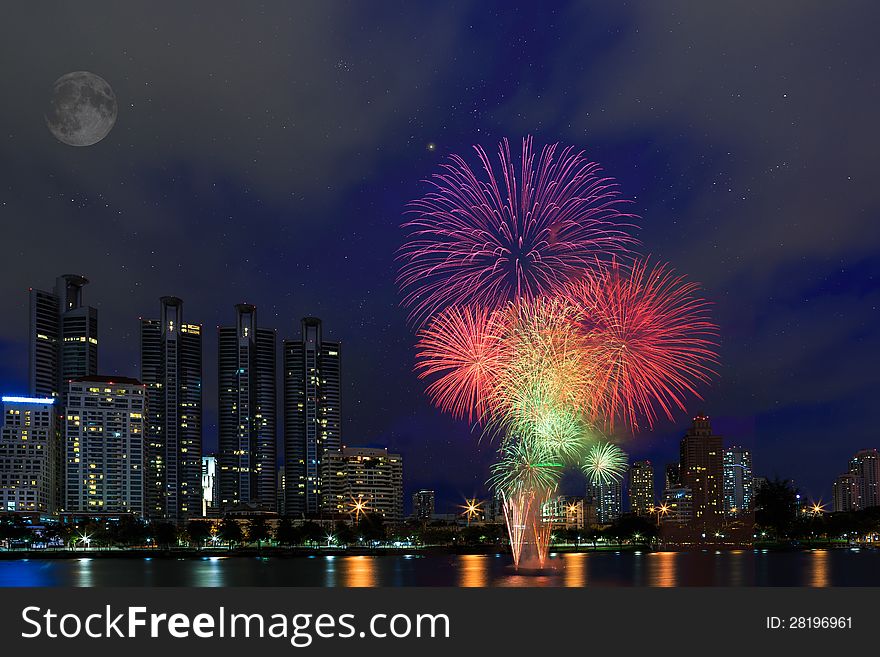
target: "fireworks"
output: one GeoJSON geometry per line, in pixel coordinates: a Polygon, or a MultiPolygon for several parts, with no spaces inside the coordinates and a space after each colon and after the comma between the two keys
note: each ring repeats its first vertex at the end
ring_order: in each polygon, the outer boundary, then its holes
{"type": "Polygon", "coordinates": [[[508,301],[533,298],[550,293],[594,265],[597,257],[603,258],[631,247],[636,242],[628,233],[632,216],[619,212],[621,202],[615,181],[600,175],[600,165],[588,160],[584,153],[569,147],[559,150],[557,145],[544,146],[536,160],[531,137],[523,139],[521,159],[515,162],[506,139],[499,144],[497,168],[481,146],[475,147],[484,175],[478,175],[464,159],[456,155],[431,180],[434,190],[409,205],[414,218],[403,225],[409,235],[398,256],[403,261],[398,281],[404,293],[404,304],[411,309],[411,318],[419,322],[450,306],[476,304],[493,310],[508,301]]]}
{"type": "Polygon", "coordinates": [[[710,369],[718,361],[714,351],[718,328],[709,321],[709,304],[695,295],[700,286],[677,275],[666,265],[649,265],[647,260],[637,260],[628,268],[616,262],[587,273],[583,279],[568,288],[567,295],[585,318],[595,361],[596,386],[592,404],[595,416],[603,418],[608,427],[613,428],[616,418],[620,417],[635,430],[641,416],[653,427],[658,408],[671,420],[674,408],[685,409],[684,400],[687,393],[699,397],[695,384],[706,382],[714,372],[710,369]]]}
{"type": "Polygon", "coordinates": [[[603,442],[595,444],[590,450],[583,468],[591,483],[595,485],[606,485],[620,480],[627,468],[627,458],[625,453],[618,447],[612,443],[603,442]]]}
{"type": "Polygon", "coordinates": [[[507,498],[511,498],[526,490],[544,494],[555,489],[561,476],[563,464],[547,449],[540,442],[529,440],[510,440],[502,447],[500,460],[492,468],[492,486],[507,498]]]}

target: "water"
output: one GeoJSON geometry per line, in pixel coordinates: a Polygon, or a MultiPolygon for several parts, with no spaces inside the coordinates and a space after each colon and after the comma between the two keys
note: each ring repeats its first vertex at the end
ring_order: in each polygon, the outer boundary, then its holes
{"type": "Polygon", "coordinates": [[[799,552],[717,551],[639,553],[627,552],[568,553],[551,555],[547,575],[517,575],[510,570],[510,555],[459,555],[447,554],[364,556],[345,555],[280,558],[221,557],[177,559],[173,558],[136,559],[108,558],[0,560],[0,586],[177,586],[200,587],[242,586],[308,586],[341,587],[404,586],[552,586],[575,587],[648,586],[657,587],[680,586],[880,586],[880,550],[808,550],[799,552]]]}

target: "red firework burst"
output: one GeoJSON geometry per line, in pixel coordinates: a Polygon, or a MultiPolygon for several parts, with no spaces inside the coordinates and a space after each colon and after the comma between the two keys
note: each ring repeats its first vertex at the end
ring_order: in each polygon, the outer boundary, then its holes
{"type": "Polygon", "coordinates": [[[688,393],[700,397],[696,389],[697,383],[706,382],[714,373],[713,367],[718,361],[716,352],[718,328],[709,318],[709,303],[698,296],[699,285],[685,280],[664,264],[649,265],[647,259],[639,259],[626,267],[615,260],[611,265],[594,269],[580,281],[567,287],[567,296],[586,317],[586,329],[593,343],[597,377],[596,394],[591,404],[599,417],[612,429],[616,418],[621,418],[633,429],[637,429],[640,416],[652,427],[659,410],[671,419],[674,408],[685,410],[684,399],[688,393]]]}
{"type": "Polygon", "coordinates": [[[420,330],[418,335],[416,368],[420,378],[437,377],[427,388],[428,395],[437,406],[459,418],[466,418],[470,421],[483,418],[491,402],[496,379],[502,365],[502,326],[496,313],[480,306],[453,307],[441,311],[433,318],[427,328],[420,330]]]}
{"type": "Polygon", "coordinates": [[[619,212],[621,201],[614,180],[600,176],[600,165],[588,160],[583,152],[551,145],[543,147],[537,161],[530,136],[524,139],[519,167],[514,161],[506,138],[499,145],[497,170],[483,147],[475,146],[485,176],[479,176],[462,157],[454,155],[430,181],[435,190],[409,205],[416,218],[404,224],[409,236],[398,257],[403,262],[398,279],[404,295],[404,304],[411,309],[410,318],[420,323],[447,306],[477,304],[495,309],[506,302],[548,294],[575,278],[601,258],[625,250],[636,241],[627,233],[633,216],[619,212]]]}

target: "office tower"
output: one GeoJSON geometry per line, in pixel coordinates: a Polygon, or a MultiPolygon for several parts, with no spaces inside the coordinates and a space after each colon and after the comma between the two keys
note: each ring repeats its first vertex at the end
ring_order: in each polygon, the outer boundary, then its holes
{"type": "Polygon", "coordinates": [[[423,489],[412,494],[413,519],[420,521],[429,521],[435,512],[435,491],[423,489]]]}
{"type": "Polygon", "coordinates": [[[219,479],[217,471],[217,456],[213,454],[209,455],[203,455],[201,459],[202,467],[202,508],[201,515],[204,517],[217,517],[219,514],[219,501],[220,497],[219,488],[219,479]]]}
{"type": "Polygon", "coordinates": [[[82,288],[89,282],[86,278],[76,275],[64,275],[57,278],[54,292],[30,289],[29,384],[31,395],[43,397],[59,397],[66,391],[66,381],[75,378],[97,374],[98,346],[98,322],[96,309],[82,305],[82,288]]]}
{"type": "Polygon", "coordinates": [[[144,385],[132,378],[90,376],[69,381],[64,425],[66,461],[65,484],[65,511],[77,513],[131,513],[143,518],[145,510],[145,411],[146,391],[144,385]]]}
{"type": "Polygon", "coordinates": [[[201,325],[184,323],[183,301],[175,297],[161,297],[159,319],[141,319],[141,380],[147,387],[147,516],[156,519],[182,520],[201,513],[202,379],[202,346],[201,325]]]}
{"type": "Polygon", "coordinates": [[[834,512],[847,512],[859,510],[860,484],[859,477],[851,473],[847,473],[839,476],[834,482],[832,495],[834,512]]]}
{"type": "Polygon", "coordinates": [[[285,506],[287,515],[315,517],[323,511],[333,511],[323,500],[325,471],[324,454],[341,448],[341,378],[340,343],[323,341],[321,320],[307,316],[301,323],[302,334],[299,340],[285,340],[283,346],[284,394],[285,506]]]}
{"type": "Polygon", "coordinates": [[[649,514],[654,506],[654,477],[653,466],[649,460],[635,461],[630,468],[630,482],[629,491],[630,511],[635,514],[644,516],[649,514]]]}
{"type": "Polygon", "coordinates": [[[59,467],[57,430],[56,399],[52,397],[39,398],[3,396],[3,423],[0,429],[0,513],[19,512],[50,514],[57,510],[59,467]]]}
{"type": "Polygon", "coordinates": [[[276,512],[282,516],[286,515],[285,498],[285,492],[286,488],[284,467],[283,465],[277,469],[276,486],[276,512]]]}
{"type": "Polygon", "coordinates": [[[681,486],[680,465],[679,463],[670,463],[665,466],[665,483],[664,488],[667,489],[673,488],[681,486]]]}
{"type": "Polygon", "coordinates": [[[693,501],[693,495],[691,489],[685,486],[676,486],[664,490],[663,497],[663,503],[667,511],[665,515],[660,515],[658,520],[662,523],[688,524],[692,522],[694,514],[693,501]]]}
{"type": "Polygon", "coordinates": [[[258,327],[256,308],[249,304],[237,304],[235,326],[221,327],[218,334],[219,424],[220,507],[226,509],[240,504],[257,505],[265,510],[274,510],[276,506],[277,437],[276,432],[276,339],[275,330],[258,327]]]}
{"type": "Polygon", "coordinates": [[[880,506],[880,456],[877,449],[864,449],[857,452],[850,462],[850,473],[858,477],[858,508],[863,509],[880,506]]]}
{"type": "Polygon", "coordinates": [[[735,515],[752,509],[753,487],[752,457],[749,450],[739,446],[733,446],[723,450],[723,483],[724,505],[725,512],[729,515],[735,515]]]}
{"type": "Polygon", "coordinates": [[[542,517],[545,522],[550,523],[554,529],[584,529],[587,525],[585,497],[577,496],[558,495],[550,498],[542,506],[542,517]]]}
{"type": "Polygon", "coordinates": [[[345,447],[339,450],[326,452],[327,471],[329,478],[326,497],[328,509],[334,515],[353,514],[355,502],[363,505],[362,513],[382,515],[387,523],[397,523],[403,521],[403,461],[399,454],[389,454],[386,448],[351,448],[345,447]]]}
{"type": "Polygon", "coordinates": [[[610,524],[619,518],[622,514],[622,480],[617,480],[606,484],[600,483],[588,484],[587,498],[591,499],[595,507],[597,520],[599,524],[610,524]]]}
{"type": "Polygon", "coordinates": [[[695,523],[702,526],[713,526],[719,523],[723,515],[723,459],[722,438],[712,434],[709,416],[699,415],[694,418],[692,427],[680,441],[680,471],[682,485],[691,489],[693,498],[693,511],[695,523]]]}

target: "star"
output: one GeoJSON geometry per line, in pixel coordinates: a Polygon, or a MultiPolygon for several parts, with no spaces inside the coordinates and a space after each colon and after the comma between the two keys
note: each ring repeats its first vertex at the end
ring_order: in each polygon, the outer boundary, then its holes
{"type": "Polygon", "coordinates": [[[436,151],[437,147],[436,143],[432,142],[428,142],[426,145],[426,149],[428,152],[432,152],[436,151]]]}

